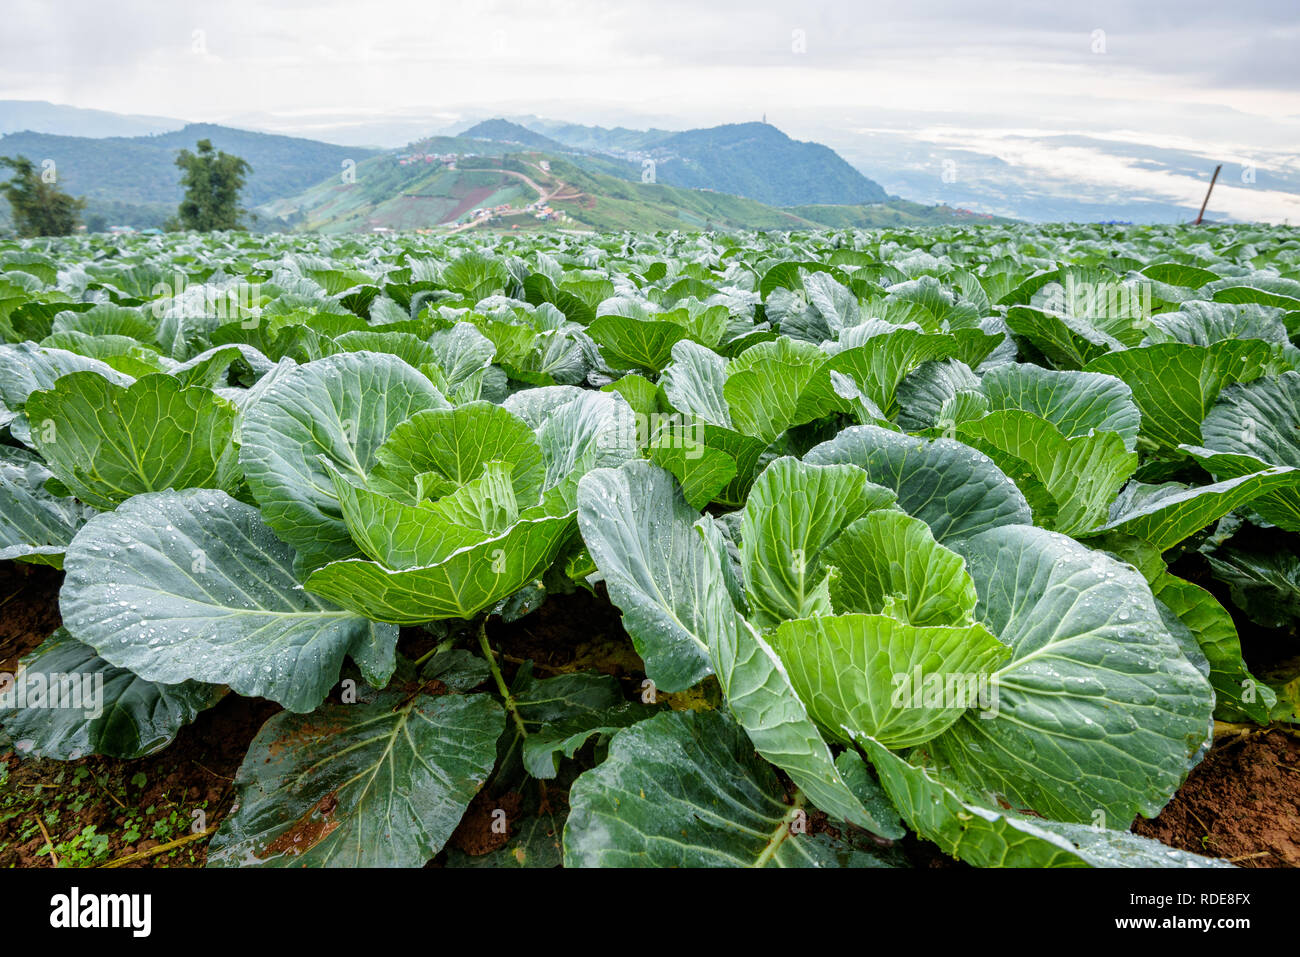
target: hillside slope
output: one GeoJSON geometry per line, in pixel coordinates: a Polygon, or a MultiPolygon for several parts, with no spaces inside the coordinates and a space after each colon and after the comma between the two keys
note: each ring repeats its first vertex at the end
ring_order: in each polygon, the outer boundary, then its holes
{"type": "Polygon", "coordinates": [[[663,184],[712,190],[755,199],[768,205],[789,206],[804,204],[862,204],[884,202],[890,198],[885,189],[861,173],[830,148],[817,143],[794,140],[771,124],[750,122],[677,132],[654,130],[642,132],[616,128],[587,127],[574,124],[546,125],[544,133],[573,148],[602,153],[631,163],[639,179],[645,160],[653,160],[656,181],[663,184]]]}
{"type": "Polygon", "coordinates": [[[366,160],[357,166],[355,183],[342,183],[339,177],[331,177],[297,196],[266,204],[260,211],[268,217],[280,219],[299,230],[338,233],[385,228],[399,230],[427,228],[455,221],[475,208],[508,205],[522,207],[539,198],[539,193],[520,177],[494,169],[462,169],[440,163],[402,162],[403,156],[386,154],[366,160]]]}
{"type": "Polygon", "coordinates": [[[600,170],[617,164],[584,156],[533,151],[495,153],[503,144],[441,139],[426,141],[428,151],[378,156],[359,164],[355,183],[343,184],[334,177],[291,199],[268,204],[261,211],[304,230],[334,233],[382,229],[403,230],[440,227],[452,229],[585,229],[601,231],[695,229],[809,229],[941,223],[970,219],[959,211],[896,201],[858,205],[776,207],[745,197],[709,190],[634,181],[600,170]],[[454,143],[475,145],[478,156],[459,156],[452,162],[431,147],[454,143]]]}
{"type": "Polygon", "coordinates": [[[0,137],[0,155],[24,155],[38,162],[54,159],[60,186],[72,194],[89,198],[88,215],[109,215],[110,221],[136,225],[157,225],[174,211],[182,196],[181,173],[173,161],[179,148],[193,149],[199,139],[210,139],[216,148],[243,157],[252,167],[244,194],[245,204],[256,205],[300,192],[330,176],[339,177],[346,159],[360,162],[377,151],[342,147],[299,138],[247,131],[211,124],[191,124],[171,132],[146,136],[98,138],[19,132],[0,137]]]}
{"type": "Polygon", "coordinates": [[[498,118],[481,122],[461,133],[459,137],[522,145],[537,149],[556,151],[562,151],[566,148],[564,144],[519,124],[498,118]]]}
{"type": "Polygon", "coordinates": [[[657,179],[668,184],[711,189],[746,196],[768,204],[786,206],[815,203],[852,204],[883,202],[889,198],[885,190],[858,171],[825,145],[793,140],[775,127],[764,123],[746,123],[682,132],[663,141],[656,151],[669,153],[671,158],[657,161],[657,179]]]}

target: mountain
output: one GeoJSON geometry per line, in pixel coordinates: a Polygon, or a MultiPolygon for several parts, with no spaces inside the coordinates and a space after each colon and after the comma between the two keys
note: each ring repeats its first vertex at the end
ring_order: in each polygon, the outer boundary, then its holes
{"type": "Polygon", "coordinates": [[[242,130],[211,124],[191,124],[174,131],[145,136],[96,138],[21,132],[0,136],[0,156],[24,155],[37,162],[53,158],[60,185],[70,193],[88,197],[87,219],[104,217],[109,223],[157,227],[174,213],[182,195],[181,172],[174,164],[177,151],[184,147],[193,150],[198,140],[208,138],[217,149],[243,157],[251,166],[243,199],[247,205],[257,205],[300,192],[328,177],[340,178],[346,161],[359,163],[377,151],[342,147],[310,140],[242,130]]]}
{"type": "Polygon", "coordinates": [[[823,144],[793,140],[771,124],[753,122],[677,132],[654,130],[643,132],[566,124],[547,127],[547,134],[571,147],[605,154],[635,163],[640,171],[652,160],[657,183],[714,190],[755,199],[768,205],[787,206],[806,204],[868,204],[889,200],[887,192],[823,144]]]}
{"type": "Polygon", "coordinates": [[[69,136],[100,137],[121,136],[128,137],[161,133],[179,129],[185,125],[183,120],[160,117],[122,114],[98,110],[81,108],[33,100],[0,100],[0,135],[23,131],[69,136]]]}
{"type": "Polygon", "coordinates": [[[255,229],[287,228],[336,232],[426,228],[452,224],[457,228],[690,229],[699,228],[812,229],[827,226],[879,226],[948,222],[972,217],[964,211],[892,201],[883,189],[822,144],[794,140],[767,123],[748,123],[685,131],[609,129],[528,119],[522,123],[500,118],[479,122],[455,136],[432,136],[391,151],[337,146],[312,140],[209,124],[194,124],[150,135],[95,138],[23,131],[0,136],[0,155],[24,155],[38,162],[53,159],[61,187],[88,200],[86,223],[95,230],[110,224],[159,227],[174,214],[182,194],[176,152],[209,138],[217,149],[243,157],[252,167],[242,201],[256,213],[255,229]]]}
{"type": "Polygon", "coordinates": [[[656,172],[663,182],[684,186],[703,187],[746,196],[774,205],[825,204],[856,204],[882,202],[889,198],[884,189],[855,169],[828,147],[820,144],[793,140],[775,127],[764,123],[746,123],[682,132],[667,138],[656,150],[667,152],[670,157],[657,163],[656,172]]]}
{"type": "Polygon", "coordinates": [[[521,124],[574,148],[617,155],[645,152],[675,134],[674,131],[652,128],[643,131],[619,126],[611,128],[556,121],[531,116],[518,120],[521,124]]]}
{"type": "Polygon", "coordinates": [[[481,122],[460,133],[460,137],[523,145],[538,149],[553,151],[565,151],[565,145],[526,127],[500,118],[481,122]]]}
{"type": "Polygon", "coordinates": [[[292,198],[268,204],[259,212],[301,230],[336,233],[429,228],[530,230],[553,228],[605,231],[675,229],[804,229],[936,224],[977,218],[966,211],[896,201],[861,205],[811,205],[789,208],[774,207],[756,200],[712,190],[643,182],[601,170],[627,166],[616,161],[580,155],[523,151],[504,143],[458,138],[434,138],[405,151],[372,157],[357,166],[355,183],[343,184],[335,176],[292,198]]]}

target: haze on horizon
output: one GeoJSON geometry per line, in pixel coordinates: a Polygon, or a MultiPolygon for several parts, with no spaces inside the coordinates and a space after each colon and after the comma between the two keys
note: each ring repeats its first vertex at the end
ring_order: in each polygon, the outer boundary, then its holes
{"type": "Polygon", "coordinates": [[[116,112],[225,123],[357,145],[390,145],[492,115],[536,115],[575,122],[683,128],[766,118],[794,137],[825,142],[891,191],[924,202],[946,201],[1014,214],[1013,209],[1054,210],[1076,195],[1099,203],[1144,198],[1195,209],[1215,163],[1225,164],[1212,207],[1240,219],[1300,222],[1300,8],[1291,0],[1221,3],[1094,3],[1084,10],[1025,2],[734,2],[547,0],[325,2],[176,2],[47,0],[38,4],[8,4],[0,51],[0,98],[42,100],[116,112]]]}

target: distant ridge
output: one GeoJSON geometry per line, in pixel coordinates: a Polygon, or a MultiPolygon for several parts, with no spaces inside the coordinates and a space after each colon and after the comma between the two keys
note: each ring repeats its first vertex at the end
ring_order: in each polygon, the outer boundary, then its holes
{"type": "Polygon", "coordinates": [[[654,130],[642,132],[619,128],[609,129],[572,124],[536,125],[564,144],[621,158],[643,165],[647,159],[654,162],[655,180],[663,184],[716,190],[750,198],[776,207],[812,204],[865,204],[883,202],[890,198],[884,188],[861,173],[830,148],[822,144],[794,140],[770,123],[750,122],[677,132],[654,130]]]}
{"type": "Polygon", "coordinates": [[[186,124],[183,120],[163,117],[122,114],[99,110],[82,108],[36,100],[0,100],[0,135],[14,132],[27,131],[57,135],[94,137],[131,136],[155,134],[179,129],[186,124]]]}
{"type": "Polygon", "coordinates": [[[504,143],[516,143],[537,149],[555,151],[564,151],[566,145],[522,125],[498,118],[481,122],[459,134],[460,137],[481,139],[504,143]]]}
{"type": "MultiPolygon", "coordinates": [[[[212,124],[193,124],[148,135],[91,137],[21,131],[0,136],[0,154],[54,160],[62,187],[89,200],[86,218],[92,229],[110,225],[161,226],[174,214],[182,193],[175,154],[207,138],[220,150],[245,158],[252,168],[242,200],[257,215],[253,227],[338,231],[435,227],[533,229],[554,227],[601,230],[695,228],[808,229],[830,224],[864,226],[949,221],[966,213],[899,202],[824,144],[797,141],[767,122],[739,123],[686,131],[613,129],[525,118],[520,122],[500,117],[478,122],[454,136],[428,136],[396,151],[346,147],[295,137],[212,124]]],[[[106,114],[114,123],[150,120],[106,114]]]]}

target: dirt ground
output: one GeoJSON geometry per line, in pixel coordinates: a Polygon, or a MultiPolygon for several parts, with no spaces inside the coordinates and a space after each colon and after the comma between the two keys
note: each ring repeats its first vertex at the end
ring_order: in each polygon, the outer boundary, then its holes
{"type": "Polygon", "coordinates": [[[0,563],[0,672],[14,673],[19,658],[38,645],[62,623],[58,607],[58,593],[64,575],[50,567],[6,561],[0,563]]]}
{"type": "MultiPolygon", "coordinates": [[[[0,745],[0,867],[92,866],[121,861],[120,866],[202,866],[208,834],[222,821],[233,800],[233,780],[248,745],[262,724],[280,708],[272,702],[230,695],[181,731],[173,745],[155,755],[131,761],[93,757],[74,762],[22,760],[0,745]]],[[[1300,867],[1300,738],[1293,732],[1277,731],[1230,736],[1220,741],[1158,818],[1137,823],[1135,831],[1179,848],[1229,860],[1246,867],[1300,867]]],[[[488,632],[508,680],[522,661],[533,659],[539,676],[593,668],[618,677],[631,697],[643,679],[642,665],[620,625],[618,613],[605,599],[580,591],[553,598],[532,614],[510,625],[493,622],[488,632]]],[[[0,563],[0,671],[14,671],[18,660],[58,626],[57,592],[63,575],[55,570],[6,562],[0,563]]],[[[908,854],[923,867],[954,865],[925,842],[908,839],[908,854]]],[[[505,840],[478,844],[468,837],[485,829],[468,827],[454,837],[451,845],[468,854],[487,853],[505,840]]],[[[432,641],[418,629],[405,629],[402,636],[402,652],[415,657],[432,641]]],[[[485,814],[486,804],[479,801],[466,817],[485,814]]]]}
{"type": "Polygon", "coordinates": [[[1249,733],[1219,742],[1156,819],[1139,822],[1133,830],[1181,849],[1210,856],[1226,858],[1243,867],[1300,867],[1300,736],[1277,729],[1268,733],[1249,733]]]}
{"type": "MultiPolygon", "coordinates": [[[[229,696],[181,731],[173,745],[158,754],[132,761],[96,757],[70,762],[21,759],[0,745],[0,867],[47,867],[100,865],[137,854],[146,855],[119,866],[201,865],[206,838],[194,837],[212,829],[228,810],[233,798],[233,777],[254,734],[278,706],[266,701],[229,696]],[[148,854],[179,840],[173,851],[148,854]]],[[[0,561],[0,671],[13,672],[19,660],[60,625],[57,597],[63,574],[51,568],[0,561]]]]}

